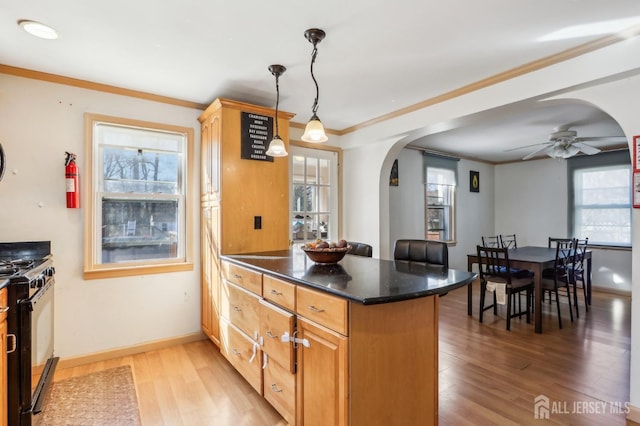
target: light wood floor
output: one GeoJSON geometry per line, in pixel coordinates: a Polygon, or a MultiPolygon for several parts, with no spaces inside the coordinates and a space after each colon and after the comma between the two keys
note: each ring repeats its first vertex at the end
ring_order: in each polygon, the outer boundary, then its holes
{"type": "MultiPolygon", "coordinates": [[[[483,324],[478,323],[477,305],[471,318],[466,315],[466,289],[459,289],[440,299],[440,327],[439,420],[441,425],[517,425],[536,424],[625,425],[625,415],[611,413],[611,403],[619,402],[623,404],[629,400],[630,322],[630,298],[594,292],[592,309],[586,315],[582,304],[580,318],[570,323],[565,304],[564,329],[559,331],[553,306],[545,306],[544,334],[533,333],[533,325],[518,319],[512,320],[512,331],[506,332],[504,318],[487,312],[483,324]],[[553,412],[547,422],[534,419],[534,398],[542,394],[549,398],[553,407],[571,412],[585,404],[601,401],[609,403],[604,413],[587,415],[553,412]]],[[[124,364],[133,365],[143,425],[149,426],[206,425],[285,425],[284,421],[230,366],[212,343],[205,340],[155,351],[61,370],[56,372],[55,381],[124,364]]]]}

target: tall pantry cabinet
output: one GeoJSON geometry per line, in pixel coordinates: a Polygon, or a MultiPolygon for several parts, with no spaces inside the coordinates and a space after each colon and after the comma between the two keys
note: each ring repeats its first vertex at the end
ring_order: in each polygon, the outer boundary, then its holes
{"type": "MultiPolygon", "coordinates": [[[[222,98],[218,98],[198,117],[201,124],[201,195],[202,329],[210,339],[220,346],[219,318],[220,314],[220,255],[288,249],[289,245],[289,198],[288,157],[274,158],[272,162],[241,158],[241,148],[243,136],[242,118],[254,114],[258,116],[275,117],[275,110],[222,98]]],[[[278,116],[280,134],[288,150],[289,130],[289,121],[294,115],[280,110],[278,116]]]]}

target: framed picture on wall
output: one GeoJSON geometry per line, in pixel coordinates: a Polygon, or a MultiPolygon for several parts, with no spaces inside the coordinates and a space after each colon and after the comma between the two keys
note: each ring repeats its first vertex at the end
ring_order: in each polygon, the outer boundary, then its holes
{"type": "Polygon", "coordinates": [[[470,171],[470,192],[479,192],[480,185],[479,180],[479,172],[477,171],[470,171]]]}

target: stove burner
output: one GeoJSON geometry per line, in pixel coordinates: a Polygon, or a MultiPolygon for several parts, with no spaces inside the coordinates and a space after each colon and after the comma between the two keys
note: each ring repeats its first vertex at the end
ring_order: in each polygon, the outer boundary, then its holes
{"type": "Polygon", "coordinates": [[[9,277],[13,275],[17,272],[18,272],[18,268],[10,265],[4,265],[0,264],[0,278],[7,277],[9,277]]]}

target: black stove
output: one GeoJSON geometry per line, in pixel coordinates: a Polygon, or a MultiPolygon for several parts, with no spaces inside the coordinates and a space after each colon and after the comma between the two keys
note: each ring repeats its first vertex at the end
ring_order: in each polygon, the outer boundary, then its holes
{"type": "Polygon", "coordinates": [[[52,379],[58,359],[53,353],[54,333],[53,335],[55,271],[50,241],[0,243],[0,280],[8,280],[8,303],[9,309],[7,318],[8,336],[7,364],[8,370],[8,412],[10,425],[30,426],[34,416],[40,412],[52,379]]]}

